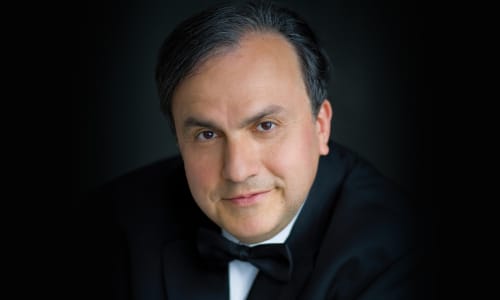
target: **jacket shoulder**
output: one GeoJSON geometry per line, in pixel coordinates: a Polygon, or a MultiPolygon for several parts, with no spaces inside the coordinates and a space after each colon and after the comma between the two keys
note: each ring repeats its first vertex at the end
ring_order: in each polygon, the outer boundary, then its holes
{"type": "Polygon", "coordinates": [[[90,205],[97,209],[101,208],[108,212],[107,218],[117,226],[125,228],[135,228],[143,226],[152,226],[156,228],[175,228],[176,224],[183,224],[187,215],[196,215],[199,210],[192,199],[187,183],[181,158],[178,156],[164,159],[139,168],[116,178],[104,184],[95,190],[90,200],[90,205]]]}
{"type": "Polygon", "coordinates": [[[336,143],[326,163],[330,172],[340,174],[336,191],[332,199],[334,204],[317,260],[322,262],[315,275],[318,282],[330,281],[330,287],[323,292],[333,298],[339,297],[368,299],[372,296],[393,299],[383,292],[387,285],[393,285],[395,294],[404,295],[413,293],[415,283],[412,278],[420,273],[420,257],[425,250],[421,249],[422,233],[418,228],[420,213],[411,197],[403,189],[386,177],[365,159],[353,151],[336,143]]]}

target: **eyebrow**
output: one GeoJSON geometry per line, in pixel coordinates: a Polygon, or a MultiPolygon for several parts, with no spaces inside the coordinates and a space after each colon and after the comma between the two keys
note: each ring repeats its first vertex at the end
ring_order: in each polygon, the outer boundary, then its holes
{"type": "MultiPolygon", "coordinates": [[[[240,123],[239,128],[243,128],[249,125],[254,123],[263,118],[270,115],[282,113],[285,109],[284,107],[277,105],[271,105],[253,115],[245,119],[240,123]]],[[[220,130],[219,126],[214,123],[214,122],[207,120],[198,119],[194,117],[188,117],[184,122],[184,128],[187,129],[191,127],[204,127],[213,129],[220,130]]]]}

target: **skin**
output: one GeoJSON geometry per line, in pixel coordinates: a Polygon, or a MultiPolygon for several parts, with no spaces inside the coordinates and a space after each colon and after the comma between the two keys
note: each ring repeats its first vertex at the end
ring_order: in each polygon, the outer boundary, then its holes
{"type": "Polygon", "coordinates": [[[269,239],[281,231],[292,219],[305,200],[316,175],[320,155],[326,155],[329,151],[328,144],[332,111],[330,103],[325,99],[317,116],[313,115],[298,58],[291,44],[279,35],[271,33],[251,33],[244,36],[237,47],[209,59],[199,66],[193,75],[183,80],[174,92],[172,106],[176,134],[190,190],[198,206],[214,222],[244,243],[256,243],[269,239]]]}

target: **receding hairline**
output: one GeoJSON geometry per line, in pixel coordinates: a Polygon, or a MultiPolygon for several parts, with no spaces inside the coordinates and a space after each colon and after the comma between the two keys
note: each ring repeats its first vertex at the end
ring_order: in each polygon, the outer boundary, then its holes
{"type": "Polygon", "coordinates": [[[213,60],[235,52],[240,49],[243,42],[250,40],[255,37],[264,37],[282,40],[293,53],[299,68],[300,75],[305,88],[308,89],[305,80],[299,55],[297,50],[291,41],[285,36],[276,30],[264,28],[265,29],[248,29],[239,36],[236,42],[218,46],[199,59],[189,71],[181,78],[172,91],[172,103],[175,96],[176,92],[183,82],[198,74],[208,62],[213,60]]]}
{"type": "Polygon", "coordinates": [[[161,110],[170,120],[171,129],[175,129],[172,113],[172,104],[174,95],[182,84],[202,67],[204,63],[212,58],[229,53],[239,46],[242,37],[258,33],[272,34],[282,37],[293,49],[300,66],[300,75],[303,83],[306,87],[308,97],[311,103],[313,114],[317,114],[319,105],[327,97],[326,83],[328,79],[329,61],[323,50],[318,43],[316,36],[305,20],[300,17],[296,12],[276,3],[260,1],[245,1],[245,3],[222,3],[199,13],[183,21],[174,30],[165,40],[160,48],[155,77],[159,93],[161,110]]]}

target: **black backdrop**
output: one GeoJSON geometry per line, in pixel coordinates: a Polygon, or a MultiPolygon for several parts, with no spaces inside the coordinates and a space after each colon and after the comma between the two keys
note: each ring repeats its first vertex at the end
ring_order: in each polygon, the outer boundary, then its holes
{"type": "MultiPolygon", "coordinates": [[[[315,31],[331,59],[333,67],[328,96],[333,104],[333,138],[353,149],[371,162],[384,174],[410,192],[428,196],[431,183],[431,107],[428,102],[423,78],[424,68],[424,53],[423,28],[425,21],[420,15],[414,2],[353,0],[331,1],[279,1],[302,15],[315,31]]],[[[77,200],[80,193],[140,166],[178,152],[167,122],[159,111],[159,102],[154,83],[154,70],[157,52],[164,38],[178,22],[217,1],[111,0],[113,1],[87,2],[77,9],[79,13],[75,16],[79,29],[74,33],[78,42],[73,52],[77,59],[72,78],[72,140],[73,198],[77,200]]]]}

